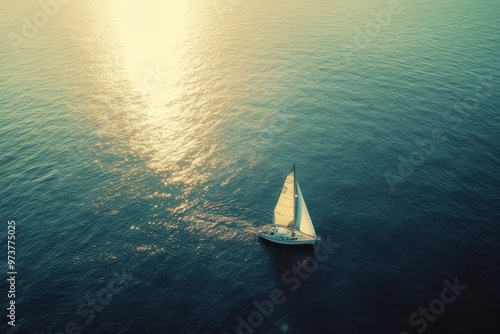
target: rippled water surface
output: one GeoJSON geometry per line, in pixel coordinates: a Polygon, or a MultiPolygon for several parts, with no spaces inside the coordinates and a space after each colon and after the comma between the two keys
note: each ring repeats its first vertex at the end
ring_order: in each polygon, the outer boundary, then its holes
{"type": "MultiPolygon", "coordinates": [[[[1,151],[0,205],[5,237],[9,218],[16,220],[16,327],[8,326],[3,314],[1,333],[69,333],[78,326],[81,333],[226,333],[247,333],[251,323],[255,333],[418,333],[498,333],[500,246],[500,125],[499,106],[500,2],[491,0],[395,1],[284,0],[70,1],[66,2],[25,0],[0,4],[0,97],[1,151]],[[317,266],[306,258],[314,255],[313,248],[283,248],[257,240],[256,231],[261,222],[269,222],[283,181],[293,162],[297,164],[297,176],[318,234],[336,245],[317,266]],[[410,323],[408,317],[434,301],[455,278],[467,288],[444,308],[431,320],[419,315],[410,323]],[[258,317],[256,303],[270,299],[274,289],[282,290],[284,301],[264,317],[258,317]],[[294,278],[295,267],[307,274],[294,278]]],[[[7,308],[7,285],[2,281],[2,309],[7,308]]]]}

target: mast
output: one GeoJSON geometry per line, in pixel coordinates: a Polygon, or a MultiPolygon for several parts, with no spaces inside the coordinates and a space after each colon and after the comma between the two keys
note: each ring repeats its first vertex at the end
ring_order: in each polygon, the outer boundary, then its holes
{"type": "Polygon", "coordinates": [[[295,167],[295,162],[293,165],[294,184],[294,223],[292,229],[292,236],[296,235],[295,234],[296,225],[297,219],[297,196],[298,198],[297,191],[297,181],[295,167]]]}

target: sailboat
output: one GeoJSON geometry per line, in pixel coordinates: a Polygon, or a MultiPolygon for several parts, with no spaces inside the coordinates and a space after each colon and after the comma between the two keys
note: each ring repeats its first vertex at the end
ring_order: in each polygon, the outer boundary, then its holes
{"type": "Polygon", "coordinates": [[[317,236],[300,188],[296,179],[295,164],[287,175],[279,198],[274,210],[272,220],[272,224],[267,224],[261,227],[258,234],[260,237],[275,243],[290,245],[295,245],[314,244],[316,240],[321,240],[317,236]]]}

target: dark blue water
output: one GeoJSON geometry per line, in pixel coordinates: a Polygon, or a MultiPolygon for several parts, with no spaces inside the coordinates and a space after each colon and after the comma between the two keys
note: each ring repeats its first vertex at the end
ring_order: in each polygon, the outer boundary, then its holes
{"type": "Polygon", "coordinates": [[[0,95],[1,155],[0,202],[2,225],[2,333],[238,333],[360,333],[498,333],[500,304],[500,126],[499,61],[500,46],[499,3],[491,0],[469,1],[273,1],[134,1],[40,2],[26,0],[0,4],[0,95]],[[259,224],[270,221],[283,181],[293,162],[297,164],[297,176],[317,233],[334,246],[291,248],[265,243],[255,236],[259,224]],[[16,221],[16,327],[7,324],[7,221],[16,221]]]}

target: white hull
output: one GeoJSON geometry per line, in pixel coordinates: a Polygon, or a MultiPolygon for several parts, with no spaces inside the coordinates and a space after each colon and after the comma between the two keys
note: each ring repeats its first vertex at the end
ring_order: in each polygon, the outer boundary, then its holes
{"type": "Polygon", "coordinates": [[[317,238],[306,234],[296,230],[292,232],[291,229],[279,226],[271,225],[265,225],[259,232],[259,236],[269,241],[281,244],[290,245],[302,245],[313,244],[316,242],[317,238]]]}

